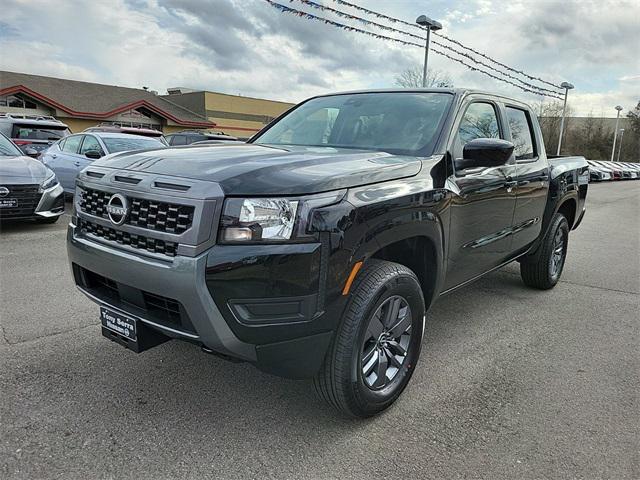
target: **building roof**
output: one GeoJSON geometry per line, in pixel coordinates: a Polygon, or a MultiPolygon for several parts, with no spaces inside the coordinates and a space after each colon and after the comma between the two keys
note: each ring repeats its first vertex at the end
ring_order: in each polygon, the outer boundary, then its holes
{"type": "Polygon", "coordinates": [[[0,71],[0,95],[22,93],[39,101],[62,111],[71,116],[85,118],[103,119],[134,108],[144,107],[158,115],[169,119],[179,125],[191,127],[215,127],[214,123],[191,111],[151,92],[140,89],[100,84],[27,74],[4,71],[0,71]]]}
{"type": "Polygon", "coordinates": [[[197,94],[207,94],[207,93],[215,95],[225,96],[243,99],[254,100],[265,102],[283,104],[281,105],[292,106],[296,104],[279,100],[275,100],[243,95],[237,94],[232,94],[207,90],[189,89],[185,87],[175,87],[173,88],[167,88],[167,95],[162,95],[162,98],[169,98],[182,95],[197,94]]]}

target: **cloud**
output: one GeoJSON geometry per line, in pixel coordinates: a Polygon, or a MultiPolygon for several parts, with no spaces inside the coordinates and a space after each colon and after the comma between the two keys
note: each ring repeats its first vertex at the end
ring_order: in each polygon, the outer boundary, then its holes
{"type": "MultiPolygon", "coordinates": [[[[260,0],[117,0],[106,2],[89,2],[78,0],[30,2],[3,0],[3,17],[0,24],[0,68],[41,74],[138,87],[145,85],[160,91],[175,85],[292,101],[330,91],[393,86],[394,78],[405,69],[422,64],[422,48],[401,46],[280,12],[260,0]],[[33,22],[33,18],[46,18],[46,23],[33,22]]],[[[637,23],[640,8],[635,1],[570,2],[513,0],[507,4],[483,0],[435,0],[429,4],[429,15],[443,21],[444,33],[502,61],[558,84],[566,79],[576,85],[569,98],[578,114],[608,110],[609,106],[624,102],[637,102],[638,92],[635,73],[640,67],[636,50],[639,42],[637,23]]],[[[434,53],[430,58],[430,67],[449,72],[457,86],[497,91],[536,103],[540,98],[471,71],[434,53]]],[[[360,0],[356,3],[412,22],[425,7],[413,2],[386,2],[360,0]]],[[[279,0],[285,5],[386,35],[399,36],[284,0],[279,0]]],[[[363,13],[329,2],[325,4],[358,15],[363,13]]]]}

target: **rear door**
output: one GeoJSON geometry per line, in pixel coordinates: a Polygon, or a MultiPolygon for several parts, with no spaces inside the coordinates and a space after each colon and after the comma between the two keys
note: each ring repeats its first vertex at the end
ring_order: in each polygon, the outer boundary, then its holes
{"type": "Polygon", "coordinates": [[[72,135],[66,138],[61,150],[58,154],[54,164],[51,168],[55,171],[62,186],[67,193],[72,193],[75,189],[75,182],[76,174],[81,163],[81,159],[79,153],[80,148],[84,135],[72,135]]]}
{"type": "Polygon", "coordinates": [[[517,195],[513,226],[513,236],[512,251],[517,252],[523,249],[540,236],[542,225],[542,218],[546,206],[549,189],[549,169],[548,162],[542,148],[542,140],[529,110],[521,106],[505,103],[505,110],[506,121],[509,132],[509,140],[515,145],[514,154],[517,167],[517,195]]]}
{"type": "MultiPolygon", "coordinates": [[[[450,289],[471,279],[501,264],[509,257],[511,244],[511,230],[515,205],[515,188],[516,167],[513,157],[507,164],[497,167],[469,169],[457,171],[448,179],[448,186],[453,193],[451,209],[447,274],[445,281],[445,289],[450,289]]],[[[457,119],[454,128],[454,138],[449,150],[452,158],[462,158],[464,145],[475,138],[498,138],[505,139],[505,126],[498,103],[484,98],[470,97],[461,108],[462,115],[457,119]]]]}

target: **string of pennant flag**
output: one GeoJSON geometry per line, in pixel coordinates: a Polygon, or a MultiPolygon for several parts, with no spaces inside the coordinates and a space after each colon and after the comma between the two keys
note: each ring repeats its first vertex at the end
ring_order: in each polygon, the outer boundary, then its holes
{"type": "MultiPolygon", "coordinates": [[[[413,42],[383,35],[338,22],[306,12],[286,6],[272,0],[263,0],[281,12],[297,16],[304,19],[316,21],[348,31],[366,35],[381,40],[389,41],[407,46],[414,46],[423,48],[423,45],[413,42]]],[[[516,78],[522,85],[496,75],[475,65],[471,65],[463,60],[455,57],[433,46],[432,51],[466,67],[470,70],[481,73],[495,79],[511,85],[524,91],[533,94],[555,98],[562,100],[562,97],[554,93],[543,93],[551,91],[522,81],[516,78]]],[[[438,46],[452,51],[459,55],[465,56],[476,63],[487,67],[487,65],[478,61],[472,57],[459,52],[445,45],[438,43],[438,46]]],[[[497,71],[500,75],[515,78],[503,72],[497,71]]],[[[310,5],[310,0],[304,0],[303,3],[310,5]]]]}
{"type": "MultiPolygon", "coordinates": [[[[562,91],[562,87],[538,77],[530,75],[523,71],[516,69],[498,61],[483,53],[465,45],[462,43],[439,32],[432,32],[444,39],[457,45],[498,65],[508,70],[521,75],[531,80],[537,81],[562,91]]],[[[401,24],[424,31],[424,28],[416,24],[412,23],[376,12],[344,0],[333,0],[335,3],[355,9],[364,13],[393,23],[397,23],[401,24]]]]}
{"type": "MultiPolygon", "coordinates": [[[[422,36],[417,35],[364,19],[330,7],[327,7],[311,0],[289,0],[291,2],[297,1],[303,4],[319,10],[329,12],[346,19],[356,20],[367,26],[373,26],[388,31],[408,36],[425,42],[426,38],[422,36]]],[[[432,43],[463,57],[477,64],[485,67],[499,74],[518,82],[528,88],[551,94],[557,94],[557,90],[552,90],[529,83],[515,76],[501,70],[489,64],[475,58],[468,53],[460,51],[450,46],[436,40],[432,40],[432,43]]]]}

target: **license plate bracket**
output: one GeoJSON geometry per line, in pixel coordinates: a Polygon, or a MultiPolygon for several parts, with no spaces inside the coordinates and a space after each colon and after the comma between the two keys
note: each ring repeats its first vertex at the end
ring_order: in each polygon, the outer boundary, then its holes
{"type": "Polygon", "coordinates": [[[100,315],[102,326],[102,335],[134,352],[139,353],[154,347],[171,339],[157,330],[146,326],[143,322],[136,318],[106,307],[100,307],[100,315]]]}
{"type": "Polygon", "coordinates": [[[0,198],[0,208],[13,208],[18,207],[18,200],[15,198],[0,198]]]}

